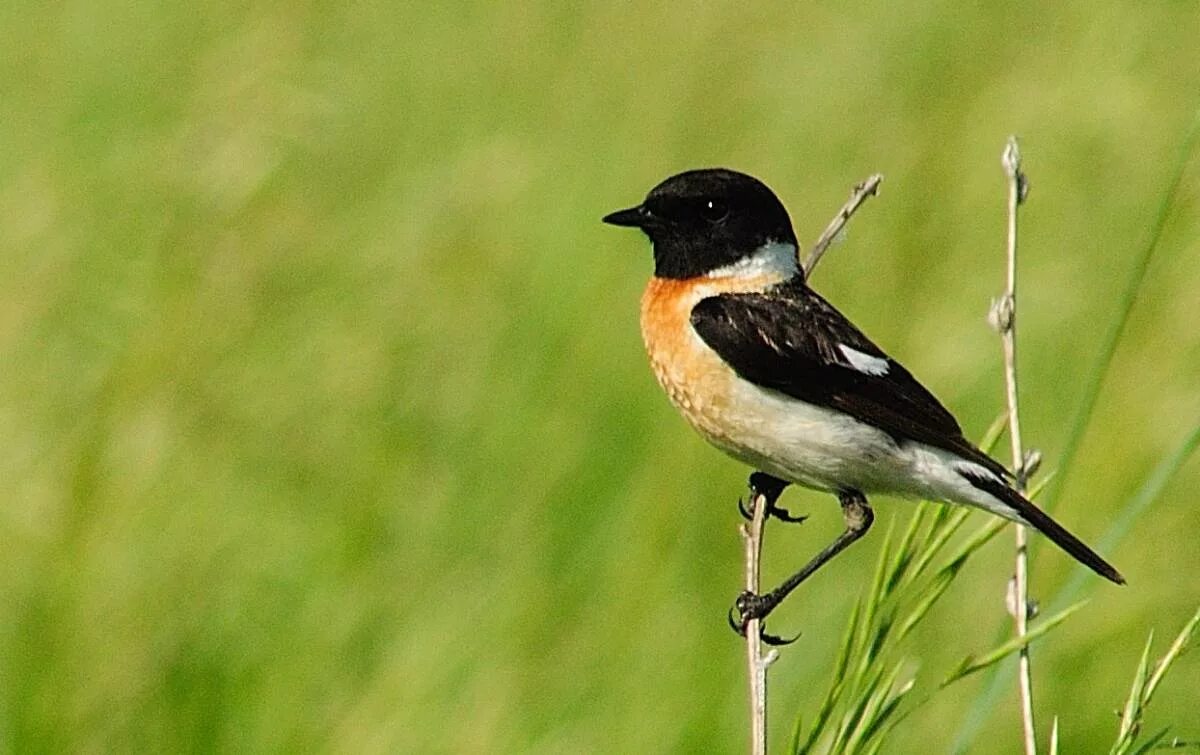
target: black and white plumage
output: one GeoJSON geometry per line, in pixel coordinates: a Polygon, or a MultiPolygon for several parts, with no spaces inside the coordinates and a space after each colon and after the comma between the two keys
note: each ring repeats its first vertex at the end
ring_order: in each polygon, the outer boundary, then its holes
{"type": "Polygon", "coordinates": [[[888,440],[882,453],[858,454],[852,448],[840,452],[841,470],[830,478],[810,477],[804,465],[777,461],[763,460],[769,473],[812,487],[891,493],[974,505],[1016,522],[1033,526],[1081,562],[1115,582],[1124,581],[1114,569],[1078,539],[1012,488],[1008,470],[967,441],[952,414],[901,365],[889,357],[797,276],[760,293],[725,294],[700,301],[692,310],[691,321],[697,333],[740,377],[760,387],[776,391],[807,404],[843,413],[871,430],[850,433],[865,449],[876,449],[883,434],[888,440]]]}
{"type": "Polygon", "coordinates": [[[1113,582],[1124,583],[1118,571],[1014,489],[1010,472],[967,440],[951,413],[899,363],[890,357],[808,285],[797,263],[797,243],[786,211],[770,189],[751,176],[727,170],[699,170],[673,176],[654,188],[641,205],[606,216],[606,223],[641,228],[653,243],[655,273],[642,300],[642,331],[655,373],[676,407],[705,438],[734,457],[779,480],[837,493],[844,504],[870,493],[886,493],[970,505],[1035,528],[1085,565],[1113,582]]]}

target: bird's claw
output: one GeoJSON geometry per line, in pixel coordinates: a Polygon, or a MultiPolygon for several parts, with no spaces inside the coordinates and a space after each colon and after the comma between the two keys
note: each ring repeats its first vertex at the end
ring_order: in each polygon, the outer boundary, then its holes
{"type": "Polygon", "coordinates": [[[808,515],[798,515],[794,516],[786,509],[772,505],[768,512],[768,516],[774,516],[784,522],[791,523],[803,523],[808,517],[808,515]]]}
{"type": "Polygon", "coordinates": [[[739,497],[737,505],[739,511],[743,518],[749,521],[753,520],[753,514],[747,508],[743,498],[739,497]]]}
{"type": "Polygon", "coordinates": [[[769,612],[771,605],[761,596],[748,592],[741,593],[727,614],[727,620],[731,628],[740,636],[746,637],[746,628],[751,620],[759,619],[759,638],[765,644],[778,647],[792,644],[799,638],[799,634],[789,639],[770,634],[765,631],[765,622],[761,619],[769,612]]]}
{"type": "Polygon", "coordinates": [[[797,641],[800,635],[798,634],[790,638],[785,638],[770,634],[765,632],[760,623],[760,639],[764,644],[775,647],[780,647],[789,645],[797,641]]]}
{"type": "MultiPolygon", "coordinates": [[[[786,523],[803,523],[809,517],[806,515],[793,516],[787,509],[780,507],[769,501],[766,516],[767,518],[774,517],[786,523]]],[[[747,507],[744,498],[738,498],[738,509],[741,515],[748,521],[753,520],[753,512],[747,507]]]]}

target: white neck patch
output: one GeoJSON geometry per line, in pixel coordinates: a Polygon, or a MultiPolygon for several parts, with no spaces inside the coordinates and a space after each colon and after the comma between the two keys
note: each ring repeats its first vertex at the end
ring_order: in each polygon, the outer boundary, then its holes
{"type": "Polygon", "coordinates": [[[781,280],[790,279],[799,272],[796,246],[788,242],[768,241],[749,255],[731,264],[712,270],[706,276],[710,278],[744,278],[777,277],[781,280]]]}

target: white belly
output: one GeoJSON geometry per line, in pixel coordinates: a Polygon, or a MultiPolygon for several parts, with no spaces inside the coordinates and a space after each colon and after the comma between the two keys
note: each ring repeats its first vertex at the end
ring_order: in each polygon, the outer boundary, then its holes
{"type": "Polygon", "coordinates": [[[783,479],[820,489],[833,490],[849,487],[867,492],[896,489],[886,478],[898,481],[906,464],[900,447],[885,433],[842,414],[802,402],[741,380],[735,380],[722,418],[723,432],[715,436],[696,426],[708,440],[739,460],[783,479]],[[886,474],[894,466],[894,473],[886,474]]]}
{"type": "Polygon", "coordinates": [[[714,435],[695,425],[713,445],[751,466],[785,480],[820,490],[854,489],[864,493],[887,493],[901,496],[973,505],[1016,521],[1015,513],[1005,504],[972,485],[958,473],[962,470],[995,478],[991,472],[948,451],[909,440],[896,441],[886,433],[846,415],[806,403],[744,381],[736,381],[723,421],[724,432],[714,435]]]}

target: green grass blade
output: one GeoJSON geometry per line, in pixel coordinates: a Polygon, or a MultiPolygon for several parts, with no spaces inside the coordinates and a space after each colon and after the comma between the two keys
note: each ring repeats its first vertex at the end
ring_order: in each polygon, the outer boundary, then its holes
{"type": "Polygon", "coordinates": [[[946,678],[941,684],[942,688],[970,675],[994,665],[1005,658],[1023,648],[1050,631],[1083,606],[1087,601],[1081,601],[1056,615],[1040,622],[1023,637],[1014,637],[981,656],[977,658],[968,655],[946,678]]]}
{"type": "Polygon", "coordinates": [[[854,701],[849,708],[843,715],[829,752],[837,753],[846,752],[851,736],[861,720],[876,691],[883,682],[884,669],[881,664],[877,664],[873,669],[868,669],[866,677],[861,685],[856,685],[853,696],[854,701]]]}
{"type": "Polygon", "coordinates": [[[858,646],[865,647],[868,639],[867,635],[884,600],[884,585],[891,548],[891,543],[894,531],[895,519],[893,518],[890,523],[880,550],[869,593],[864,605],[864,615],[862,623],[862,640],[858,646]]]}
{"type": "Polygon", "coordinates": [[[1007,411],[1002,411],[993,421],[984,434],[979,444],[979,448],[985,452],[990,454],[1007,428],[1008,420],[1007,411]]]}
{"type": "Polygon", "coordinates": [[[845,750],[849,752],[858,752],[865,741],[866,734],[876,726],[878,717],[888,702],[892,698],[898,679],[903,667],[903,662],[895,664],[890,672],[878,682],[866,697],[866,703],[859,718],[847,742],[845,750]]]}
{"type": "Polygon", "coordinates": [[[876,751],[883,740],[875,740],[876,736],[882,732],[898,709],[902,702],[915,686],[915,680],[911,680],[904,684],[878,712],[863,733],[862,739],[863,745],[872,745],[868,751],[876,751]]]}
{"type": "Polygon", "coordinates": [[[870,639],[870,644],[866,646],[862,662],[863,670],[872,665],[882,652],[884,647],[891,635],[891,631],[895,624],[895,611],[890,609],[882,614],[870,639]]]}
{"type": "Polygon", "coordinates": [[[1200,610],[1199,608],[1177,636],[1166,653],[1156,666],[1152,676],[1147,683],[1144,696],[1145,704],[1149,703],[1166,672],[1175,661],[1180,657],[1192,640],[1200,622],[1200,610]]]}
{"type": "Polygon", "coordinates": [[[957,570],[943,570],[936,575],[932,583],[922,590],[921,598],[916,605],[900,623],[896,635],[898,642],[904,639],[926,615],[931,608],[943,595],[957,574],[957,570]]]}
{"type": "Polygon", "coordinates": [[[967,539],[953,554],[942,568],[944,570],[956,565],[960,566],[975,552],[986,544],[1009,525],[1008,521],[996,517],[987,523],[967,539]]]}
{"type": "Polygon", "coordinates": [[[1053,470],[1041,476],[1038,482],[1031,486],[1026,493],[1026,497],[1031,500],[1035,500],[1048,486],[1051,481],[1057,477],[1057,471],[1053,470]]]}
{"type": "Polygon", "coordinates": [[[950,507],[946,506],[947,514],[944,525],[936,530],[931,530],[929,539],[923,546],[920,554],[910,571],[908,583],[911,583],[921,576],[946,543],[960,528],[970,515],[970,510],[964,507],[950,507]]]}
{"type": "Polygon", "coordinates": [[[1151,631],[1145,644],[1134,677],[1129,694],[1121,715],[1121,721],[1117,739],[1111,750],[1111,755],[1124,755],[1132,745],[1140,726],[1142,709],[1149,667],[1149,659],[1152,646],[1154,633],[1151,631]]]}
{"type": "Polygon", "coordinates": [[[1169,727],[1164,727],[1149,738],[1136,750],[1131,753],[1131,755],[1145,755],[1157,747],[1165,737],[1169,731],[1169,727]]]}
{"type": "Polygon", "coordinates": [[[834,683],[839,685],[844,679],[855,644],[855,639],[860,631],[859,627],[862,608],[862,600],[855,602],[848,625],[845,631],[833,675],[834,683]]]}
{"type": "MultiPolygon", "coordinates": [[[[1106,531],[1097,541],[1097,551],[1110,552],[1116,549],[1144,513],[1159,497],[1187,461],[1200,446],[1200,422],[1197,422],[1191,431],[1169,456],[1159,463],[1136,493],[1122,508],[1106,531]]],[[[1092,572],[1081,566],[1074,573],[1067,583],[1053,599],[1052,606],[1063,605],[1076,599],[1083,589],[1093,578],[1092,572]]]]}
{"type": "Polygon", "coordinates": [[[1047,497],[1048,509],[1056,502],[1074,462],[1084,435],[1091,421],[1099,394],[1112,362],[1149,266],[1158,247],[1171,211],[1175,205],[1200,129],[1200,109],[1198,109],[1182,143],[1172,176],[1157,211],[1148,242],[1134,262],[1124,290],[1119,298],[1115,316],[1107,331],[1095,364],[1088,373],[1079,408],[1075,414],[1059,465],[1063,471],[1047,497]]]}
{"type": "Polygon", "coordinates": [[[885,594],[890,595],[900,583],[918,551],[915,541],[932,503],[924,502],[919,503],[902,538],[897,545],[895,555],[885,584],[885,594]]]}
{"type": "Polygon", "coordinates": [[[791,751],[798,754],[809,753],[825,732],[825,728],[846,686],[846,675],[856,643],[862,611],[862,601],[858,600],[855,604],[845,631],[834,668],[831,685],[813,721],[809,734],[801,746],[800,742],[801,722],[798,718],[794,727],[791,751]]]}

